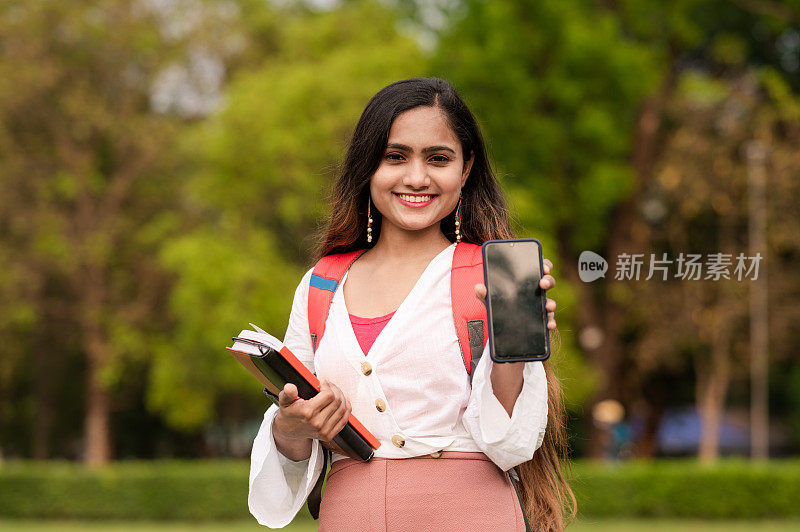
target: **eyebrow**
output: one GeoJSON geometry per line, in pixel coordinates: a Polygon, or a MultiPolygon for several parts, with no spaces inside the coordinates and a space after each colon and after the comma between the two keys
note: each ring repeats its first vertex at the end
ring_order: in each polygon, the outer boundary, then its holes
{"type": "MultiPolygon", "coordinates": [[[[449,147],[445,146],[430,146],[432,147],[423,148],[421,153],[428,153],[438,151],[449,151],[455,155],[457,153],[449,147]]],[[[412,148],[406,145],[394,143],[390,143],[387,145],[387,149],[397,149],[406,151],[413,152],[412,148]]]]}

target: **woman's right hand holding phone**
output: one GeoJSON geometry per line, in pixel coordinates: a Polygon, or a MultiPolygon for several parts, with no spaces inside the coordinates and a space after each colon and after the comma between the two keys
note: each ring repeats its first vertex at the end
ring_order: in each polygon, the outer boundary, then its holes
{"type": "Polygon", "coordinates": [[[279,394],[279,410],[273,421],[272,430],[278,451],[290,460],[299,461],[308,458],[311,453],[312,438],[329,443],[345,426],[352,410],[350,402],[336,385],[323,378],[320,382],[320,392],[311,399],[306,400],[299,397],[296,385],[286,384],[279,394]]]}

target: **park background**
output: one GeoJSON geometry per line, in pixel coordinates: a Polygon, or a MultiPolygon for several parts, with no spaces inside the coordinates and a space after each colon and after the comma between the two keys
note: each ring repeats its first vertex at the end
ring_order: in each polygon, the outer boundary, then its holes
{"type": "MultiPolygon", "coordinates": [[[[369,97],[392,81],[433,75],[450,80],[476,115],[510,206],[518,237],[537,237],[555,268],[559,341],[552,362],[564,385],[581,529],[753,528],[800,529],[800,326],[800,1],[767,0],[436,0],[332,1],[201,0],[33,1],[0,1],[0,524],[31,531],[69,527],[107,529],[257,529],[246,504],[249,451],[267,403],[258,385],[223,349],[251,321],[283,338],[295,287],[311,263],[315,234],[327,210],[327,194],[353,128],[369,97]],[[757,279],[688,279],[660,277],[614,278],[614,257],[630,253],[661,259],[674,259],[682,253],[762,256],[757,279]],[[579,279],[578,256],[589,249],[609,260],[607,277],[587,284],[579,279]]],[[[292,527],[314,529],[304,512],[292,527]]]]}

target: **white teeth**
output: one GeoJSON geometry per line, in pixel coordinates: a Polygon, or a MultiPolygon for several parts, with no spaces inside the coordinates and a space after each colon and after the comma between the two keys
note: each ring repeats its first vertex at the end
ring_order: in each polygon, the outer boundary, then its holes
{"type": "Polygon", "coordinates": [[[420,196],[414,196],[402,194],[398,194],[398,196],[405,200],[409,202],[416,203],[428,201],[433,197],[432,195],[420,196]]]}

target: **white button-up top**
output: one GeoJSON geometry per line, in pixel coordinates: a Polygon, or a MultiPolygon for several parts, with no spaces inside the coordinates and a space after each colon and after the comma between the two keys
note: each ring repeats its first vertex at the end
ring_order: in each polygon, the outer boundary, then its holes
{"type": "MultiPolygon", "coordinates": [[[[342,289],[347,272],[335,291],[323,335],[315,354],[312,349],[307,314],[309,283],[313,268],[306,272],[296,290],[284,343],[317,377],[327,377],[351,400],[352,412],[381,443],[374,456],[401,459],[433,453],[440,450],[483,452],[504,471],[532,458],[534,451],[541,446],[547,421],[547,386],[542,362],[526,362],[523,372],[524,383],[510,417],[493,393],[490,377],[492,364],[487,343],[470,385],[458,341],[451,304],[450,275],[455,244],[451,244],[431,261],[411,291],[381,332],[365,357],[352,328],[342,289]],[[373,370],[366,376],[361,368],[365,359],[373,370]],[[374,404],[381,398],[387,407],[381,413],[374,404]],[[406,441],[402,447],[394,445],[391,439],[396,436],[406,441]]],[[[275,528],[283,527],[291,521],[304,503],[322,469],[322,446],[314,439],[309,459],[298,462],[291,461],[277,451],[271,430],[272,421],[279,408],[273,405],[266,412],[252,448],[248,503],[251,512],[260,524],[275,528]]],[[[345,458],[334,452],[333,460],[345,458]]]]}

